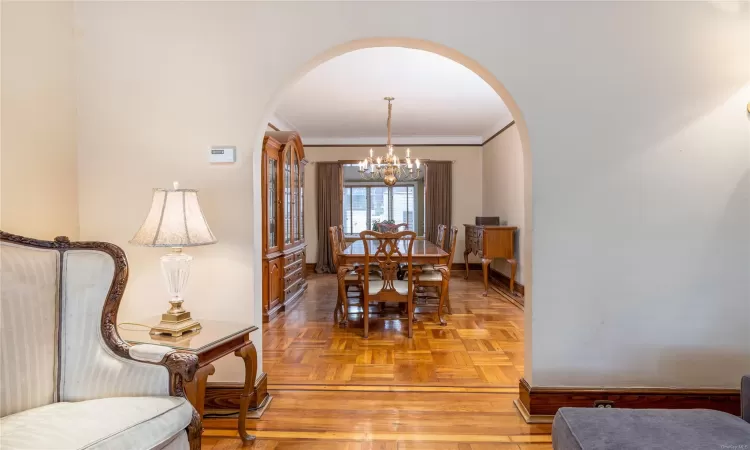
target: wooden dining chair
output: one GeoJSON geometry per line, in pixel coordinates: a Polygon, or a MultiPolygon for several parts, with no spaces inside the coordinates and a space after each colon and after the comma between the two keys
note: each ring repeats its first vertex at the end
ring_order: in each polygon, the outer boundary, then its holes
{"type": "MultiPolygon", "coordinates": [[[[442,249],[445,249],[445,244],[448,227],[447,225],[439,224],[438,227],[436,239],[435,244],[442,249]]],[[[419,270],[424,272],[429,271],[435,270],[434,265],[432,264],[420,264],[416,266],[420,269],[419,270]]],[[[418,292],[423,292],[418,285],[418,292]]]]}
{"type": "MultiPolygon", "coordinates": [[[[439,301],[438,306],[438,319],[442,326],[447,323],[442,319],[442,307],[446,306],[449,314],[452,314],[452,309],[450,304],[449,289],[450,271],[455,253],[458,231],[458,227],[453,226],[450,230],[450,246],[447,264],[443,265],[434,265],[434,270],[418,271],[415,272],[415,285],[426,288],[431,287],[437,288],[439,301]]],[[[423,298],[431,298],[427,296],[423,298]]]]}
{"type": "Polygon", "coordinates": [[[438,227],[437,233],[436,240],[435,244],[441,248],[442,249],[446,248],[445,247],[446,234],[448,229],[448,226],[443,224],[439,224],[438,227]]]}
{"type": "Polygon", "coordinates": [[[406,223],[393,224],[380,222],[376,224],[377,231],[383,233],[395,233],[399,232],[399,228],[403,227],[405,231],[408,227],[408,224],[406,223]]]}
{"type": "Polygon", "coordinates": [[[381,233],[370,231],[361,231],[360,236],[364,243],[365,257],[365,267],[369,267],[373,263],[379,266],[381,277],[376,279],[370,270],[364,271],[363,296],[364,328],[363,337],[367,338],[369,334],[369,302],[397,302],[406,303],[407,307],[408,327],[408,338],[413,337],[413,308],[414,278],[412,258],[414,241],[417,234],[409,230],[395,233],[381,233]],[[405,280],[399,280],[397,276],[400,266],[405,263],[407,276],[405,280]],[[372,240],[377,248],[371,249],[367,240],[372,240]]]}
{"type": "MultiPolygon", "coordinates": [[[[350,287],[355,287],[357,294],[357,298],[362,298],[362,292],[363,282],[362,271],[358,271],[354,269],[344,274],[344,288],[343,299],[340,289],[337,289],[337,300],[334,312],[334,322],[339,323],[338,316],[340,311],[345,318],[348,314],[349,298],[348,296],[350,287]]],[[[329,227],[329,237],[334,266],[338,273],[340,259],[338,255],[342,252],[339,239],[338,227],[334,226],[329,227]]]]}
{"type": "Polygon", "coordinates": [[[346,248],[346,243],[343,225],[342,226],[341,224],[336,227],[337,229],[340,247],[343,252],[346,248]]]}

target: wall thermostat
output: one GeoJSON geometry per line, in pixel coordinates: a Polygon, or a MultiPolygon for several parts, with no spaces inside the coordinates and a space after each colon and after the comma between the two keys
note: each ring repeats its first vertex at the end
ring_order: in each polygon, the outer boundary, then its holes
{"type": "Polygon", "coordinates": [[[214,146],[210,148],[209,163],[232,163],[236,162],[236,148],[228,146],[214,146]]]}

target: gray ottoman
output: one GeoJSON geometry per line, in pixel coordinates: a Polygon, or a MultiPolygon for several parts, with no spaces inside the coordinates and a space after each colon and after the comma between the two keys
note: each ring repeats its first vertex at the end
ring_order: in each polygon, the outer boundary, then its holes
{"type": "Polygon", "coordinates": [[[554,450],[636,450],[663,449],[686,450],[690,449],[701,450],[705,449],[750,450],[750,385],[750,378],[744,377],[742,381],[742,418],[718,411],[701,409],[670,410],[652,409],[583,408],[560,408],[554,418],[552,432],[552,442],[554,450]]]}

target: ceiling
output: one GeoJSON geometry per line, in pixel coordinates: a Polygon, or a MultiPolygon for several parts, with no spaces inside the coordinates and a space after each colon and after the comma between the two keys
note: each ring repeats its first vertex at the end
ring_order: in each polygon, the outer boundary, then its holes
{"type": "Polygon", "coordinates": [[[280,128],[289,127],[300,132],[306,144],[369,144],[384,143],[386,135],[387,103],[382,97],[394,96],[392,126],[394,143],[414,144],[425,143],[479,144],[511,121],[512,117],[504,103],[491,87],[472,71],[449,59],[427,51],[393,47],[364,49],[348,53],[325,62],[308,73],[288,90],[275,114],[280,128]]]}

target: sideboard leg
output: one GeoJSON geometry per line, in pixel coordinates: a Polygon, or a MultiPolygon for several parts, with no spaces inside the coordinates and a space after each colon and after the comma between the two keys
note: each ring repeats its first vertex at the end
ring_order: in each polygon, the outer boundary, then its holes
{"type": "Polygon", "coordinates": [[[469,265],[468,256],[471,252],[469,250],[465,250],[464,252],[465,270],[465,276],[464,278],[468,280],[469,276],[469,265]]]}
{"type": "Polygon", "coordinates": [[[489,266],[492,261],[491,259],[482,258],[481,262],[482,262],[483,279],[484,283],[484,291],[483,296],[487,297],[488,293],[488,272],[489,266]]]}
{"type": "Polygon", "coordinates": [[[515,294],[515,282],[517,267],[517,261],[514,259],[509,259],[508,262],[510,263],[511,267],[511,275],[509,285],[511,294],[515,294]]]}

